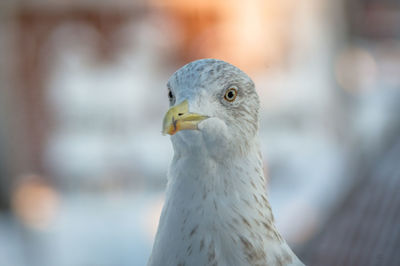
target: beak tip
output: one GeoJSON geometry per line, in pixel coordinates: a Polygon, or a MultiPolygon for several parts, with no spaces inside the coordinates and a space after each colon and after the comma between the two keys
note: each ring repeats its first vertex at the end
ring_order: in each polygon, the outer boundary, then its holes
{"type": "Polygon", "coordinates": [[[163,136],[169,135],[173,135],[177,132],[172,130],[171,129],[170,127],[168,130],[168,128],[164,129],[163,129],[161,133],[163,136]]]}

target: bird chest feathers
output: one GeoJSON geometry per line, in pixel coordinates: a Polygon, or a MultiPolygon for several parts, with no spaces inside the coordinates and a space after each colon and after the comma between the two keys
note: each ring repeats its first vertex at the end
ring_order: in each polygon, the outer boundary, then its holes
{"type": "Polygon", "coordinates": [[[164,262],[172,261],[164,265],[177,265],[181,263],[185,265],[236,265],[265,265],[266,261],[282,262],[284,266],[291,262],[291,252],[286,251],[286,245],[273,224],[273,218],[270,206],[265,195],[265,181],[258,152],[254,152],[243,158],[239,157],[221,161],[216,161],[210,157],[197,154],[175,158],[170,169],[165,205],[160,223],[159,236],[159,249],[164,251],[164,262]],[[272,253],[267,255],[267,249],[272,253]],[[251,158],[254,154],[256,158],[251,158]]]}

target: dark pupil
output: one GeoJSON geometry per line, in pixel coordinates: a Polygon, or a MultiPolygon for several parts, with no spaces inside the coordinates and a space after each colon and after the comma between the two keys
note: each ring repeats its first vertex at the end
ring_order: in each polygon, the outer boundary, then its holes
{"type": "Polygon", "coordinates": [[[168,95],[169,99],[172,99],[173,97],[171,90],[170,92],[169,90],[168,95]]]}
{"type": "Polygon", "coordinates": [[[228,96],[229,99],[232,99],[234,96],[234,92],[233,91],[229,91],[227,96],[228,96]]]}

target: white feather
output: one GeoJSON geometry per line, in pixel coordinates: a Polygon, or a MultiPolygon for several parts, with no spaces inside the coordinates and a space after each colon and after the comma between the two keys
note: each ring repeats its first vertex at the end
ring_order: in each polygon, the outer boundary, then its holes
{"type": "MultiPolygon", "coordinates": [[[[222,70],[227,84],[232,81],[227,77],[226,72],[236,68],[224,62],[201,60],[193,63],[191,67],[187,66],[177,72],[170,80],[178,103],[185,99],[189,101],[190,110],[213,117],[199,123],[199,130],[181,131],[171,137],[175,153],[169,170],[166,200],[161,216],[158,230],[148,266],[186,265],[303,265],[280,236],[274,225],[273,216],[266,195],[266,183],[258,140],[258,97],[252,96],[254,88],[248,88],[251,95],[242,94],[236,106],[221,105],[218,92],[225,89],[220,79],[216,78],[213,84],[201,73],[210,73],[210,69],[217,71],[218,65],[223,65],[222,70]],[[200,76],[197,80],[187,78],[193,71],[200,76]],[[238,116],[232,118],[232,113],[238,116]]],[[[252,86],[252,83],[244,83],[248,78],[246,74],[240,86],[252,86]]],[[[236,75],[245,74],[239,70],[236,75]]]]}

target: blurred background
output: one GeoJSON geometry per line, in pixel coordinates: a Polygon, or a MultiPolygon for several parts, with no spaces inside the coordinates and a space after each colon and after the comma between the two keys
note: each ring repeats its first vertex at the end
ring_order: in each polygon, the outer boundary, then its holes
{"type": "Polygon", "coordinates": [[[166,81],[175,70],[194,59],[209,57],[225,60],[243,69],[254,79],[262,104],[260,137],[269,184],[268,191],[279,229],[302,260],[309,265],[400,265],[400,0],[305,0],[301,1],[279,0],[226,1],[222,0],[99,0],[1,0],[0,8],[0,266],[104,266],[145,265],[150,254],[164,197],[167,169],[173,153],[169,138],[161,135],[161,120],[168,107],[166,81]]]}

